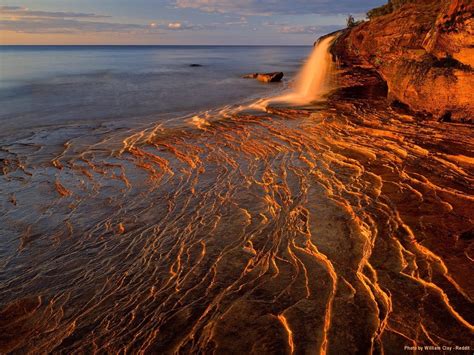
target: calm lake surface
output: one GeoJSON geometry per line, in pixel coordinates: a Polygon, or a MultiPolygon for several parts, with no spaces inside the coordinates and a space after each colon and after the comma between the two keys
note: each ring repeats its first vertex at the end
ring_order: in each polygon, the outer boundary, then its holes
{"type": "Polygon", "coordinates": [[[177,114],[194,110],[208,109],[258,96],[264,96],[275,90],[281,89],[282,85],[264,85],[255,81],[242,79],[242,75],[253,72],[284,71],[287,79],[292,77],[310,52],[312,47],[174,46],[0,46],[0,121],[3,128],[0,134],[13,130],[31,129],[35,127],[84,122],[96,123],[123,119],[131,121],[147,116],[154,121],[162,119],[164,114],[177,114]],[[202,67],[190,67],[197,63],[202,67]]]}
{"type": "MultiPolygon", "coordinates": [[[[262,102],[296,88],[291,82],[312,47],[0,47],[0,353],[112,354],[402,354],[406,345],[468,346],[472,344],[474,280],[473,173],[474,132],[471,125],[424,120],[389,103],[386,85],[377,79],[361,86],[357,75],[340,68],[327,76],[335,86],[327,95],[300,106],[262,102]],[[267,85],[240,78],[243,73],[279,70],[286,74],[284,83],[267,85]]],[[[323,55],[306,77],[312,80],[331,56],[323,55]]]]}

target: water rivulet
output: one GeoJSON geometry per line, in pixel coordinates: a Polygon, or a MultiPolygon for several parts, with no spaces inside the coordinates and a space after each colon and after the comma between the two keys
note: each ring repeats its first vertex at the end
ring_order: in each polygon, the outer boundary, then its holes
{"type": "Polygon", "coordinates": [[[0,352],[75,352],[220,353],[364,353],[371,352],[402,353],[404,345],[470,345],[473,325],[472,236],[473,139],[471,126],[423,121],[387,107],[384,95],[354,95],[350,91],[336,90],[323,102],[301,108],[270,105],[263,111],[224,111],[193,117],[187,125],[152,125],[139,130],[120,127],[70,127],[33,133],[1,147],[0,328],[0,352]]]}

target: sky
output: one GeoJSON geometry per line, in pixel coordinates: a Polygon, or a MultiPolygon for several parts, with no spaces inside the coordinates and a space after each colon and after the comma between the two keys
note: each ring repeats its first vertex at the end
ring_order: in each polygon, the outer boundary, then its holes
{"type": "Polygon", "coordinates": [[[291,45],[312,44],[318,36],[345,27],[346,17],[351,14],[358,18],[364,18],[367,11],[386,2],[386,0],[18,0],[0,0],[0,44],[112,44],[213,45],[291,45]]]}

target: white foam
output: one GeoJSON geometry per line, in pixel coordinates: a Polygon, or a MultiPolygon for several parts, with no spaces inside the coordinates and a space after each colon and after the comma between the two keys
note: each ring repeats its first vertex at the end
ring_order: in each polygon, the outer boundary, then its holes
{"type": "Polygon", "coordinates": [[[331,78],[334,71],[334,66],[329,49],[336,36],[331,36],[320,41],[315,48],[307,61],[297,76],[293,91],[287,94],[273,98],[256,102],[252,108],[259,108],[266,107],[271,103],[286,103],[294,105],[304,105],[320,99],[331,90],[331,78]]]}

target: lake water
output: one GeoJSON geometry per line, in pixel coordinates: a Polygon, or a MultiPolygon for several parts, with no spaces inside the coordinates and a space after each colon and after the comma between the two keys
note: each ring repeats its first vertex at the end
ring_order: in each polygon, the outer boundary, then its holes
{"type": "MultiPolygon", "coordinates": [[[[0,353],[94,354],[98,353],[189,354],[303,354],[402,353],[407,345],[471,345],[473,328],[473,169],[474,133],[471,125],[429,121],[390,105],[386,85],[377,78],[360,85],[360,71],[339,69],[328,75],[331,91],[301,107],[274,101],[299,85],[292,79],[312,48],[308,47],[2,47],[1,52],[0,133],[0,353]],[[239,77],[248,72],[284,70],[285,82],[266,85],[239,77]]],[[[331,59],[327,50],[302,72],[311,83],[331,59]]]]}
{"type": "Polygon", "coordinates": [[[285,80],[291,79],[311,50],[311,47],[176,46],[2,46],[0,50],[0,121],[3,133],[37,127],[85,122],[104,122],[118,120],[137,121],[141,120],[156,121],[162,119],[166,113],[173,115],[191,111],[213,108],[241,101],[253,97],[263,97],[285,85],[264,85],[255,81],[242,79],[241,75],[252,72],[283,71],[286,75],[285,80]],[[197,63],[202,67],[190,67],[197,63]]]}

